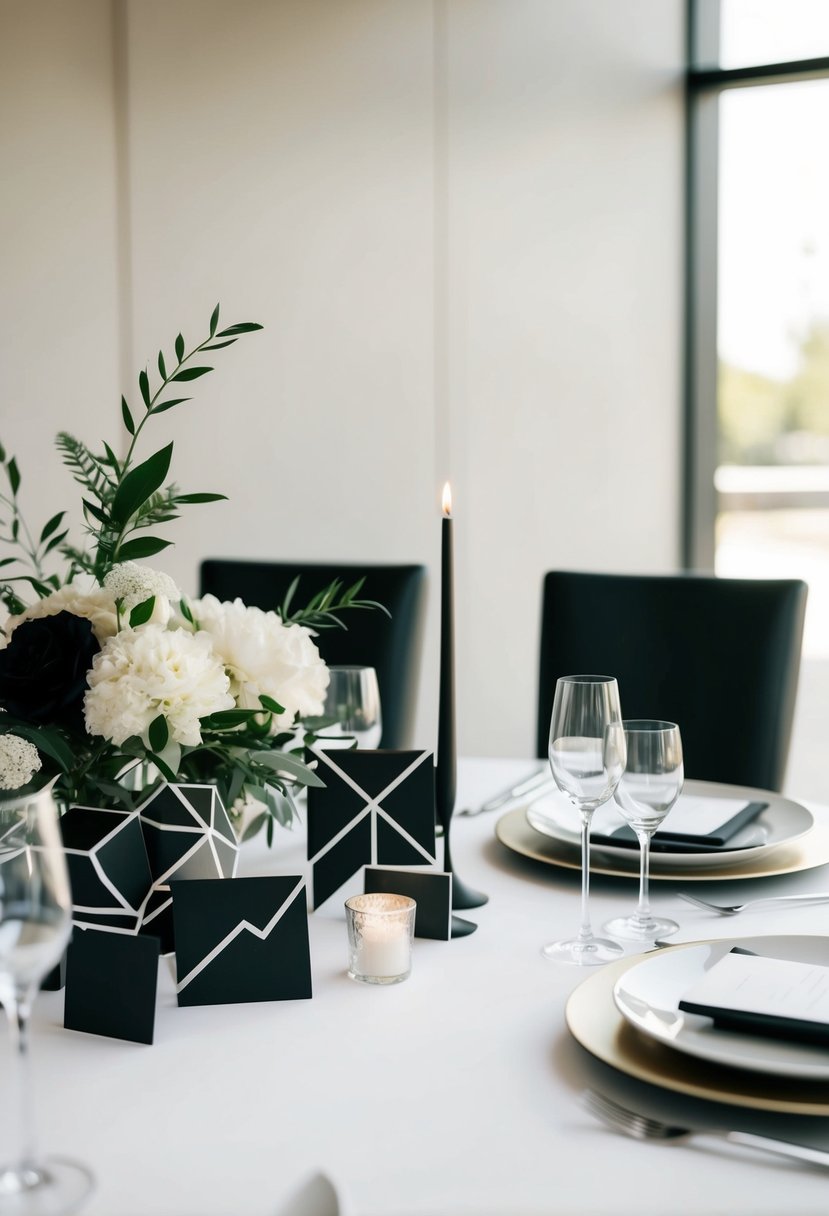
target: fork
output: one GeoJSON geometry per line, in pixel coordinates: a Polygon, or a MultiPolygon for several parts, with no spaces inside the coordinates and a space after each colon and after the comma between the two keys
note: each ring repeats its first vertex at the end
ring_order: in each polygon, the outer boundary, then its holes
{"type": "Polygon", "coordinates": [[[651,1140],[665,1142],[686,1142],[693,1138],[708,1138],[761,1150],[780,1156],[829,1168],[829,1152],[807,1146],[769,1138],[745,1132],[717,1130],[696,1130],[678,1126],[647,1117],[631,1110],[594,1090],[586,1090],[582,1096],[583,1105],[591,1114],[614,1130],[639,1140],[651,1140]]]}
{"type": "Polygon", "coordinates": [[[768,897],[733,905],[724,905],[713,903],[685,893],[678,893],[680,898],[692,904],[721,916],[730,916],[735,915],[747,909],[764,906],[774,906],[779,904],[795,906],[800,905],[804,906],[812,904],[829,903],[829,892],[821,893],[768,897]]]}

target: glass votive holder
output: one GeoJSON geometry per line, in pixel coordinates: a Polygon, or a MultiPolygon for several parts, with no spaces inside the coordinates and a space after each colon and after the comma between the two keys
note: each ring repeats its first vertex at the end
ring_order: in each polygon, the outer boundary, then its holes
{"type": "Polygon", "coordinates": [[[406,896],[379,892],[353,896],[345,902],[349,949],[348,977],[362,982],[381,985],[398,983],[408,978],[411,971],[411,958],[416,906],[416,900],[406,896]]]}

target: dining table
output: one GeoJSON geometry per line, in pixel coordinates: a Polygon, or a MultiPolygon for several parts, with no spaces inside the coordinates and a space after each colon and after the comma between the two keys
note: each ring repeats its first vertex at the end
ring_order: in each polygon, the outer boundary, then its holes
{"type": "MultiPolygon", "coordinates": [[[[64,1029],[62,992],[42,992],[35,1004],[31,1042],[36,1119],[42,1150],[85,1162],[97,1183],[82,1212],[98,1216],[317,1216],[297,1198],[313,1176],[324,1173],[337,1191],[340,1216],[672,1216],[824,1216],[829,1200],[829,1170],[786,1160],[739,1145],[716,1142],[660,1143],[629,1138],[604,1126],[584,1107],[583,1091],[594,1088],[639,1111],[688,1127],[741,1129],[829,1149],[829,1117],[774,1112],[698,1098],[627,1075],[590,1053],[569,1031],[564,1010],[572,993],[599,970],[546,961],[543,943],[579,928],[579,870],[546,864],[505,847],[495,833],[502,811],[455,816],[450,831],[456,874],[489,896],[487,904],[463,913],[478,929],[454,940],[414,939],[412,975],[397,985],[368,985],[348,978],[344,899],[363,890],[360,872],[309,916],[313,994],[310,1000],[177,1007],[171,960],[161,958],[154,1043],[143,1045],[64,1029]]],[[[722,918],[680,900],[681,882],[652,882],[653,908],[679,921],[676,943],[776,934],[829,936],[829,905],[748,910],[736,917],[722,918]]],[[[269,849],[262,834],[240,847],[239,875],[308,875],[304,822],[277,832],[269,849]]],[[[772,894],[829,891],[829,864],[772,877],[694,883],[694,895],[731,902],[772,894]]],[[[474,808],[542,763],[525,759],[467,758],[459,761],[457,809],[474,808]]],[[[636,877],[594,876],[590,904],[595,925],[635,907],[636,877]]],[[[829,828],[829,808],[808,804],[818,826],[829,828]]]]}

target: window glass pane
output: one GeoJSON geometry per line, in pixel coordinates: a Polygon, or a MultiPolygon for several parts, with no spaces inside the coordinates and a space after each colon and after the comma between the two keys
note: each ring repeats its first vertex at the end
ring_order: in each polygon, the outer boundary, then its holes
{"type": "Polygon", "coordinates": [[[721,98],[718,339],[719,352],[717,573],[734,576],[803,577],[811,584],[804,653],[829,657],[829,159],[819,153],[829,118],[829,80],[728,91],[721,98]]]}
{"type": "Polygon", "coordinates": [[[718,0],[699,0],[696,9],[697,66],[743,67],[801,59],[829,56],[829,2],[825,0],[718,0]]]}

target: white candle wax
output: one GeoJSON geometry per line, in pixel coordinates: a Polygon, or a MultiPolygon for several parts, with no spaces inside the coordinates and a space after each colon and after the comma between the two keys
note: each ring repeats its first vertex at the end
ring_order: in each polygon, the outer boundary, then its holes
{"type": "Polygon", "coordinates": [[[378,977],[391,977],[405,974],[410,968],[411,948],[407,924],[398,920],[373,919],[367,916],[359,931],[355,963],[360,974],[378,977]]]}

